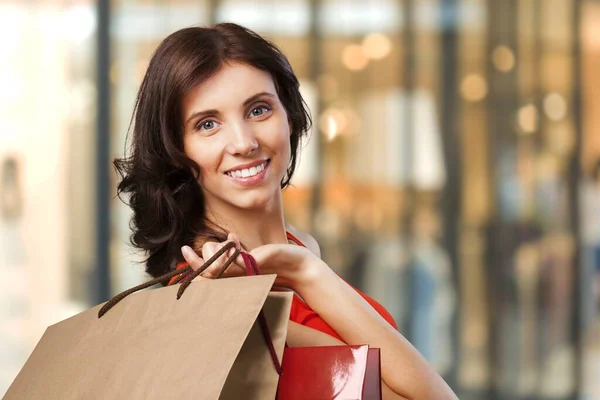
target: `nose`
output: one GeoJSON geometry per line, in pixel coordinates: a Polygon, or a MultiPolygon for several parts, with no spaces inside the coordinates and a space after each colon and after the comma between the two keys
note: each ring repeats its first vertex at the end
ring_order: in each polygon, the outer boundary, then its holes
{"type": "Polygon", "coordinates": [[[231,132],[231,138],[228,145],[228,152],[233,155],[240,155],[245,156],[256,150],[259,146],[252,124],[245,121],[241,121],[233,125],[231,132]]]}

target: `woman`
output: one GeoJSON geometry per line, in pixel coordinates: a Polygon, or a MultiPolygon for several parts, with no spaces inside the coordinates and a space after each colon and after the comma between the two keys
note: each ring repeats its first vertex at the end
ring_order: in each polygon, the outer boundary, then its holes
{"type": "MultiPolygon", "coordinates": [[[[276,285],[295,292],[287,341],[290,346],[366,343],[381,349],[382,375],[385,398],[428,399],[456,398],[451,390],[394,326],[393,320],[381,305],[348,285],[321,260],[319,246],[311,236],[285,223],[281,190],[288,185],[294,171],[300,142],[310,125],[310,119],[299,91],[299,84],[286,57],[273,45],[253,32],[234,24],[220,24],[210,28],[187,28],[170,35],[160,45],[152,58],[138,94],[134,118],[132,150],[128,158],[114,161],[123,179],[118,188],[119,193],[129,193],[132,210],[133,245],[147,252],[146,271],[155,277],[187,264],[196,269],[229,240],[252,254],[262,274],[277,274],[276,285]]],[[[213,278],[229,254],[225,254],[202,274],[202,278],[213,278]]],[[[229,275],[245,275],[245,270],[239,265],[228,270],[229,275]]]]}

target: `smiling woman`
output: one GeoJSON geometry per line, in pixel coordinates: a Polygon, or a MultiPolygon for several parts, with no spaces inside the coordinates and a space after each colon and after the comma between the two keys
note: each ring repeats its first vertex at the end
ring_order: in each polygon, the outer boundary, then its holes
{"type": "MultiPolygon", "coordinates": [[[[133,245],[147,252],[146,271],[154,276],[166,273],[177,261],[182,261],[181,245],[192,245],[198,252],[208,240],[219,241],[227,238],[228,227],[214,218],[230,204],[244,201],[246,205],[259,204],[261,200],[287,186],[296,166],[297,150],[311,123],[309,115],[299,91],[299,84],[286,57],[276,47],[253,32],[234,24],[220,24],[212,28],[188,28],[175,32],[163,41],[152,58],[140,87],[135,108],[131,152],[127,158],[115,160],[115,167],[123,178],[118,187],[119,194],[132,193],[129,204],[133,211],[133,245]],[[254,182],[243,178],[244,168],[250,170],[255,162],[264,164],[263,184],[240,193],[243,187],[254,182]],[[253,137],[259,126],[261,134],[253,137]]],[[[280,194],[276,198],[270,202],[280,202],[280,194]]]]}
{"type": "MultiPolygon", "coordinates": [[[[456,398],[447,385],[398,331],[391,316],[379,303],[352,287],[336,274],[320,257],[319,246],[311,236],[292,227],[284,219],[282,191],[288,184],[294,172],[299,146],[310,124],[310,119],[299,90],[299,84],[286,57],[272,44],[253,32],[234,24],[220,24],[210,28],[189,28],[176,32],[163,41],[152,58],[139,91],[135,110],[131,155],[114,163],[122,178],[117,191],[131,194],[133,245],[147,252],[146,271],[155,277],[187,264],[196,270],[229,241],[244,249],[254,258],[261,273],[278,275],[274,284],[294,292],[287,342],[291,346],[338,344],[367,344],[381,349],[381,374],[385,398],[447,399],[456,398]]],[[[201,274],[203,278],[212,279],[232,252],[230,250],[201,274]]],[[[229,276],[245,274],[244,268],[229,268],[229,276]]]]}

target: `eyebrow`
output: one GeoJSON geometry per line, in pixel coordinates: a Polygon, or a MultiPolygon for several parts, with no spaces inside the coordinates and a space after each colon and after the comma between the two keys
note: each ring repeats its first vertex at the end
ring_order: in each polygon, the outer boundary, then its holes
{"type": "MultiPolygon", "coordinates": [[[[244,108],[259,99],[260,97],[265,96],[272,98],[276,97],[275,95],[269,92],[261,92],[252,96],[245,100],[242,106],[244,108]]],[[[195,112],[186,120],[186,125],[190,123],[190,121],[198,117],[203,116],[210,115],[219,114],[219,111],[215,109],[209,109],[211,110],[206,110],[195,112]]]]}

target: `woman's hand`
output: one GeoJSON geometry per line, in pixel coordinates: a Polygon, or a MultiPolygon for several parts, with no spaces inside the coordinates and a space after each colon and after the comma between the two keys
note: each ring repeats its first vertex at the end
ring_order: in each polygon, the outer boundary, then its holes
{"type": "MultiPolygon", "coordinates": [[[[190,246],[182,246],[182,253],[186,261],[194,270],[198,270],[208,260],[224,246],[229,242],[233,242],[237,245],[227,251],[212,263],[197,279],[201,278],[212,279],[216,278],[227,260],[234,254],[236,248],[240,250],[240,244],[238,239],[235,235],[230,233],[226,241],[221,243],[217,242],[206,242],[202,248],[202,256],[200,257],[190,246]]],[[[228,268],[222,277],[245,276],[246,272],[243,259],[240,255],[228,268]]]]}
{"type": "MultiPolygon", "coordinates": [[[[260,274],[277,274],[275,285],[292,289],[297,291],[319,277],[321,273],[331,270],[324,262],[312,252],[304,247],[288,244],[267,244],[254,249],[249,253],[255,258],[260,274]]],[[[206,242],[202,248],[202,256],[197,255],[189,246],[182,247],[182,253],[185,259],[194,270],[198,269],[220,249],[228,242],[236,242],[236,248],[240,248],[239,240],[236,235],[229,233],[227,241],[221,243],[215,242],[206,242]]],[[[233,254],[235,250],[232,248],[210,265],[199,277],[213,279],[217,277],[224,264],[233,254]]],[[[243,259],[240,255],[228,268],[223,277],[244,276],[246,272],[243,259]]]]}

